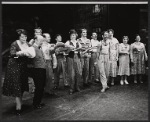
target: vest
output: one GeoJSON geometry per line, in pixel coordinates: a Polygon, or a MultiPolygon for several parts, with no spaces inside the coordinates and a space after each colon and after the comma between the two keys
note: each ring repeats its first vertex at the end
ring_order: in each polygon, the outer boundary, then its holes
{"type": "MultiPolygon", "coordinates": [[[[75,55],[74,51],[70,51],[67,57],[74,58],[74,53],[75,55]]],[[[79,48],[79,43],[77,41],[76,46],[76,48],[79,48]]],[[[70,45],[73,46],[74,46],[72,42],[70,40],[70,45]]],[[[80,57],[80,53],[78,51],[78,57],[80,57]]]]}
{"type": "Polygon", "coordinates": [[[45,69],[46,68],[46,64],[42,50],[41,50],[37,47],[33,45],[33,46],[35,50],[36,55],[33,59],[33,67],[36,68],[44,68],[45,69]]]}

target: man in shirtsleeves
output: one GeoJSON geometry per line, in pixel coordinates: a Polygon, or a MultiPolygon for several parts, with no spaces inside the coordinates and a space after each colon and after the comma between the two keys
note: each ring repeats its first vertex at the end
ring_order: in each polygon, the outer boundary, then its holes
{"type": "Polygon", "coordinates": [[[61,73],[63,78],[64,84],[64,86],[68,86],[68,83],[66,77],[66,69],[65,71],[66,67],[66,59],[64,51],[65,49],[65,45],[62,41],[62,36],[59,34],[57,34],[55,39],[56,39],[57,42],[55,46],[55,53],[57,61],[57,68],[56,66],[54,73],[55,71],[54,76],[54,89],[58,89],[60,77],[61,73]]]}
{"type": "Polygon", "coordinates": [[[90,47],[91,47],[91,43],[90,39],[87,38],[87,30],[85,29],[81,29],[82,33],[81,31],[81,39],[80,37],[77,41],[82,45],[82,48],[86,49],[82,51],[81,54],[81,63],[82,71],[83,83],[84,88],[85,87],[89,86],[89,60],[91,56],[91,54],[89,52],[83,53],[85,51],[90,47]]]}

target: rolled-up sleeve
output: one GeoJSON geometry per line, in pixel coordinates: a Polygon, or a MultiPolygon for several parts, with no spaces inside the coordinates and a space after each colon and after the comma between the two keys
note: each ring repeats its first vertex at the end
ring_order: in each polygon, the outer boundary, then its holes
{"type": "Polygon", "coordinates": [[[30,47],[25,50],[21,51],[19,51],[19,52],[24,55],[28,57],[29,58],[33,58],[37,55],[36,54],[34,47],[30,47]]]}

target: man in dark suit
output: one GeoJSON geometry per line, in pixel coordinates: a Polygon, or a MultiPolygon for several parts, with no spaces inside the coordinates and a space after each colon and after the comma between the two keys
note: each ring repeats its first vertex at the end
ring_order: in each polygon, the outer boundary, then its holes
{"type": "Polygon", "coordinates": [[[45,83],[46,77],[46,64],[42,50],[41,51],[40,47],[43,41],[43,37],[41,35],[37,35],[35,38],[35,44],[34,42],[33,46],[35,50],[35,54],[36,54],[34,58],[33,59],[33,78],[35,86],[35,89],[33,101],[33,107],[36,108],[42,108],[42,104],[41,103],[43,95],[45,83]]]}

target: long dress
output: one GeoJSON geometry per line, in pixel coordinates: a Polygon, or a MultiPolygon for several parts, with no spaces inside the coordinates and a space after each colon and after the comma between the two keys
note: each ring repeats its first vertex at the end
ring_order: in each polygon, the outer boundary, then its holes
{"type": "Polygon", "coordinates": [[[131,60],[133,61],[134,65],[131,66],[131,73],[132,75],[141,74],[145,74],[145,62],[147,58],[147,55],[144,44],[140,42],[139,43],[135,42],[132,44],[131,45],[131,60]]]}
{"type": "Polygon", "coordinates": [[[118,75],[121,75],[119,76],[125,75],[129,76],[130,74],[130,65],[129,67],[130,60],[129,55],[130,51],[130,47],[127,43],[127,45],[124,45],[122,42],[119,46],[119,66],[118,75]],[[128,54],[126,53],[123,52],[128,52],[128,54]]]}
{"type": "Polygon", "coordinates": [[[25,91],[29,91],[28,81],[27,66],[28,58],[26,57],[18,57],[17,59],[16,54],[16,52],[21,51],[21,49],[18,44],[16,40],[15,42],[12,43],[10,49],[10,58],[8,62],[8,64],[6,70],[5,77],[3,85],[3,95],[7,96],[20,97],[21,97],[23,92],[25,91]]]}
{"type": "Polygon", "coordinates": [[[117,76],[118,68],[117,64],[117,60],[118,56],[117,58],[118,54],[117,56],[118,52],[118,45],[119,43],[117,39],[115,38],[112,39],[108,41],[110,41],[110,74],[108,74],[112,77],[116,77],[117,76]]]}

